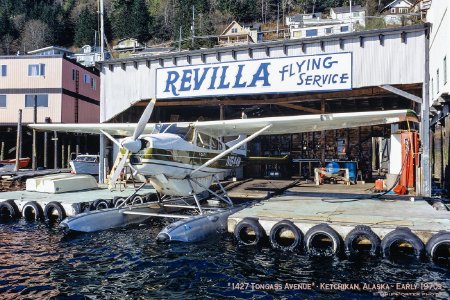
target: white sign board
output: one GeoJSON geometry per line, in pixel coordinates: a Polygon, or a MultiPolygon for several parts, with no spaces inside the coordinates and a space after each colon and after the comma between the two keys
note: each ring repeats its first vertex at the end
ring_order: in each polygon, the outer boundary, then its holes
{"type": "Polygon", "coordinates": [[[157,69],[156,84],[156,99],[192,98],[197,97],[254,94],[283,93],[296,93],[300,92],[350,90],[352,86],[352,53],[337,53],[331,54],[276,58],[208,64],[163,68],[157,69]]]}

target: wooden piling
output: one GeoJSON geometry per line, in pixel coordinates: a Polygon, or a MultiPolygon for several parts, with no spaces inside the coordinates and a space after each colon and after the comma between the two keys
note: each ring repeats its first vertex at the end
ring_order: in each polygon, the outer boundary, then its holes
{"type": "Polygon", "coordinates": [[[54,142],[54,169],[57,169],[58,167],[58,138],[57,133],[58,132],[54,131],[54,138],[52,139],[54,142]]]}
{"type": "Polygon", "coordinates": [[[19,170],[20,158],[21,151],[22,133],[22,111],[23,110],[19,109],[18,114],[18,119],[16,145],[16,161],[14,170],[17,171],[19,170]]]}
{"type": "Polygon", "coordinates": [[[4,160],[4,150],[5,144],[2,140],[1,144],[0,155],[0,160],[4,160]]]}
{"type": "Polygon", "coordinates": [[[46,168],[48,167],[47,159],[48,153],[47,145],[48,141],[48,132],[45,131],[44,133],[44,137],[43,156],[44,161],[43,162],[43,167],[46,168]]]}
{"type": "MultiPolygon", "coordinates": [[[[32,169],[35,170],[36,170],[37,165],[36,158],[37,160],[36,141],[36,131],[34,128],[32,131],[32,169]]],[[[33,119],[33,123],[36,124],[37,122],[37,95],[34,95],[34,102],[33,119]]]]}
{"type": "Polygon", "coordinates": [[[70,141],[67,147],[67,167],[69,166],[69,162],[71,158],[71,144],[70,141]]]}
{"type": "Polygon", "coordinates": [[[80,137],[81,136],[77,135],[76,140],[76,145],[75,150],[76,156],[78,156],[80,149],[80,137]]]}
{"type": "Polygon", "coordinates": [[[65,168],[65,145],[62,141],[61,146],[61,168],[65,168]]]}

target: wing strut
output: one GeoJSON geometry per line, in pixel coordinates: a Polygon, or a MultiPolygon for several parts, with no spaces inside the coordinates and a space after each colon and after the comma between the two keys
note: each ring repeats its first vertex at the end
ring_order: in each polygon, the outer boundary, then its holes
{"type": "Polygon", "coordinates": [[[234,145],[225,151],[211,159],[196,169],[191,172],[189,176],[202,169],[206,167],[223,157],[227,155],[244,144],[252,140],[271,127],[272,127],[272,124],[270,124],[254,133],[238,143],[234,145]]]}

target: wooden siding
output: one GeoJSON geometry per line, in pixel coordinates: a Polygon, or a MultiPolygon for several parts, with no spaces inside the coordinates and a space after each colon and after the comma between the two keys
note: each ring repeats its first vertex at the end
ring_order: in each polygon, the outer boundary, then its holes
{"type": "Polygon", "coordinates": [[[420,83],[424,81],[425,26],[404,27],[404,28],[362,32],[320,38],[292,40],[285,42],[274,42],[244,46],[212,49],[171,54],[145,58],[133,58],[107,62],[102,65],[101,79],[103,83],[101,91],[101,121],[107,121],[125,110],[138,101],[155,97],[158,80],[155,76],[157,68],[164,67],[179,66],[188,64],[188,56],[191,65],[266,58],[345,52],[353,52],[353,88],[374,87],[385,84],[391,85],[420,83]]]}
{"type": "MultiPolygon", "coordinates": [[[[17,123],[18,115],[18,110],[22,108],[22,121],[25,123],[33,123],[34,109],[31,107],[25,107],[25,94],[6,94],[7,102],[7,108],[0,108],[0,123],[12,124],[17,123]]],[[[45,117],[50,117],[52,123],[61,123],[61,94],[48,94],[48,107],[37,107],[37,122],[41,123],[45,122],[45,117]]]]}

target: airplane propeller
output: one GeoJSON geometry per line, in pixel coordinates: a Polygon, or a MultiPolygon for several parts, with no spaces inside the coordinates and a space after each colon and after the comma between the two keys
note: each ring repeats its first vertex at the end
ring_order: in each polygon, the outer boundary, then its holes
{"type": "Polygon", "coordinates": [[[133,136],[124,138],[121,143],[109,134],[106,132],[102,131],[109,139],[120,147],[125,147],[126,151],[119,163],[114,173],[109,182],[110,186],[114,185],[120,175],[128,157],[130,153],[135,153],[141,150],[142,146],[141,142],[138,138],[144,131],[146,125],[150,119],[157,99],[152,99],[147,106],[144,111],[140,118],[133,134],[133,136]]]}

